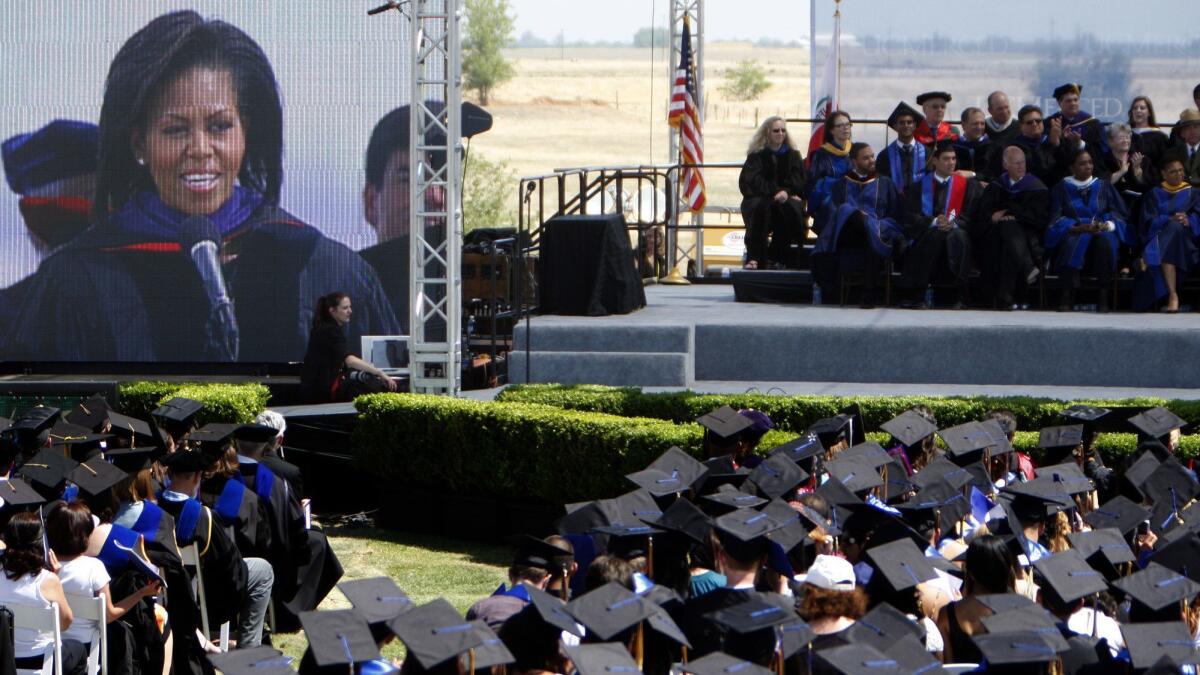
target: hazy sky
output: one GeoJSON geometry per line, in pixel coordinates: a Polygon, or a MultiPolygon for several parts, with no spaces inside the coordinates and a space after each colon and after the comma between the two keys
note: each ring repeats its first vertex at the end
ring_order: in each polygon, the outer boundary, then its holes
{"type": "MultiPolygon", "coordinates": [[[[1055,35],[1071,35],[1077,30],[1123,40],[1177,40],[1194,38],[1200,15],[1200,3],[1195,0],[1145,0],[1137,4],[1122,0],[1097,0],[1049,3],[1044,0],[959,0],[843,0],[843,31],[849,33],[903,36],[924,36],[939,28],[942,34],[952,31],[966,38],[989,35],[1049,37],[1052,21],[1055,35]],[[1046,15],[1046,8],[1063,7],[1063,11],[1046,15]]],[[[592,3],[579,0],[509,0],[517,19],[517,35],[529,31],[549,39],[563,31],[566,40],[629,40],[638,27],[650,25],[652,15],[656,17],[655,25],[666,26],[670,0],[606,0],[592,3]]],[[[805,0],[706,0],[706,37],[718,39],[770,37],[787,41],[809,35],[809,2],[805,0]]],[[[834,7],[833,0],[817,0],[818,32],[828,32],[834,7]]]]}

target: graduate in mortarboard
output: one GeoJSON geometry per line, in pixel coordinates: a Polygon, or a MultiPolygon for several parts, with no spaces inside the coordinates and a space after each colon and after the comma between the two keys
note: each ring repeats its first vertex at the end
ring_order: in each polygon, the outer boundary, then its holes
{"type": "Polygon", "coordinates": [[[1093,161],[1098,161],[1108,150],[1102,123],[1087,112],[1082,110],[1080,105],[1082,88],[1078,83],[1068,83],[1055,88],[1053,95],[1059,106],[1060,110],[1046,118],[1046,132],[1051,145],[1062,148],[1064,152],[1070,153],[1080,149],[1088,151],[1093,157],[1093,161]]]}
{"type": "Polygon", "coordinates": [[[982,285],[993,307],[1004,310],[1011,309],[1019,293],[1023,296],[1040,275],[1040,264],[1044,254],[1043,237],[1050,220],[1050,192],[1044,183],[1029,171],[1025,154],[1018,148],[1010,146],[1002,152],[1003,172],[985,188],[980,204],[979,215],[972,234],[975,254],[982,271],[982,285]]]}
{"type": "MultiPolygon", "coordinates": [[[[1164,312],[1173,313],[1179,310],[1178,288],[1197,262],[1197,243],[1200,239],[1200,192],[1186,181],[1184,155],[1177,150],[1170,150],[1164,153],[1161,168],[1164,181],[1143,197],[1139,234],[1142,247],[1139,266],[1142,272],[1136,282],[1133,309],[1145,311],[1161,303],[1164,312]]],[[[1200,127],[1200,114],[1193,125],[1200,127]]]]}
{"type": "Polygon", "coordinates": [[[254,491],[241,480],[236,451],[232,445],[232,432],[239,424],[212,423],[190,433],[185,439],[190,444],[199,446],[198,451],[205,455],[209,464],[204,470],[198,499],[218,516],[218,521],[226,530],[243,556],[270,559],[272,552],[271,524],[265,506],[254,491]]]}
{"type": "Polygon", "coordinates": [[[900,285],[908,295],[903,300],[905,305],[914,306],[932,280],[942,279],[954,285],[956,292],[955,306],[963,307],[967,300],[967,282],[971,267],[971,243],[969,234],[982,190],[977,180],[956,175],[956,154],[951,140],[940,141],[931,154],[933,170],[905,194],[904,223],[907,236],[913,242],[907,252],[900,285]]]}
{"type": "Polygon", "coordinates": [[[818,276],[818,283],[832,294],[837,284],[837,274],[850,268],[851,260],[856,254],[862,258],[861,266],[865,287],[860,305],[872,306],[876,303],[875,288],[882,260],[890,258],[897,250],[903,250],[906,235],[898,222],[901,201],[889,176],[876,174],[876,159],[871,147],[864,143],[854,143],[851,148],[852,169],[832,185],[829,200],[817,215],[819,237],[813,252],[813,270],[818,276]]]}
{"type": "Polygon", "coordinates": [[[1091,154],[1079,148],[1071,156],[1069,163],[1071,173],[1051,190],[1051,221],[1045,237],[1047,252],[1052,261],[1051,269],[1059,275],[1062,284],[1057,305],[1060,311],[1070,311],[1074,304],[1076,291],[1080,284],[1080,275],[1085,272],[1098,278],[1097,311],[1108,312],[1111,280],[1116,271],[1119,249],[1122,243],[1132,245],[1137,239],[1128,222],[1129,218],[1124,202],[1109,182],[1094,175],[1094,161],[1091,154]]]}
{"type": "Polygon", "coordinates": [[[158,495],[158,505],[175,519],[175,533],[178,546],[196,545],[205,582],[210,627],[235,621],[234,631],[239,647],[253,647],[261,644],[263,626],[271,596],[274,574],[269,562],[261,558],[243,557],[226,531],[215,519],[213,512],[197,500],[203,470],[209,466],[209,460],[199,451],[186,450],[173,453],[164,458],[167,485],[158,495]]]}
{"type": "Polygon", "coordinates": [[[918,125],[926,119],[921,114],[902,100],[888,117],[888,126],[896,132],[897,138],[886,146],[876,157],[876,169],[879,174],[890,179],[898,193],[903,194],[911,183],[918,182],[927,170],[927,148],[916,141],[914,135],[918,125]]]}
{"type": "Polygon", "coordinates": [[[959,135],[958,130],[944,120],[948,104],[952,99],[949,93],[941,91],[932,91],[919,94],[916,99],[917,104],[922,107],[924,118],[918,125],[915,135],[917,141],[926,146],[931,152],[939,141],[956,141],[959,135]]]}

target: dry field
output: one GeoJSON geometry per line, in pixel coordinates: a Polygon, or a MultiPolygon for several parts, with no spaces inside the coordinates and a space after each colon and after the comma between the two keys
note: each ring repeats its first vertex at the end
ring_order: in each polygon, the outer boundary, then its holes
{"type": "MultiPolygon", "coordinates": [[[[504,160],[521,176],[542,174],[561,167],[663,163],[668,162],[666,111],[669,83],[666,50],[656,50],[651,64],[651,49],[621,48],[514,49],[506,53],[516,68],[516,77],[497,90],[488,108],[495,117],[494,129],[472,141],[472,150],[493,161],[504,160]]],[[[771,114],[804,115],[808,105],[808,55],[805,49],[758,48],[748,45],[727,43],[706,46],[707,120],[705,126],[706,160],[716,162],[741,162],[756,120],[771,114]],[[718,89],[724,81],[720,74],[743,59],[755,59],[766,68],[772,85],[757,102],[727,101],[718,89]]],[[[710,203],[737,204],[736,171],[726,170],[709,176],[710,203]]]]}

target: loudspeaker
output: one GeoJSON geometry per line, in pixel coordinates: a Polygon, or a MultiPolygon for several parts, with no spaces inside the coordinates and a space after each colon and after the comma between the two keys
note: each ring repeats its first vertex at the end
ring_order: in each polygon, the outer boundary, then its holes
{"type": "Polygon", "coordinates": [[[539,268],[540,276],[539,312],[545,314],[557,314],[599,316],[628,313],[645,306],[644,289],[636,268],[636,261],[622,214],[557,216],[546,222],[541,231],[539,268]]]}

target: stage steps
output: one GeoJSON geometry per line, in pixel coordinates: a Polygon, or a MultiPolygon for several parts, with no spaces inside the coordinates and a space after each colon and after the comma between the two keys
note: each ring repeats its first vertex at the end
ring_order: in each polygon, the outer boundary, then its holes
{"type": "Polygon", "coordinates": [[[645,386],[689,386],[694,380],[694,330],[690,324],[631,326],[603,322],[600,318],[577,317],[577,321],[568,326],[536,325],[530,331],[524,323],[516,327],[514,338],[514,350],[509,357],[509,379],[516,384],[526,382],[526,370],[528,366],[528,381],[570,384],[599,384],[645,386]]]}

